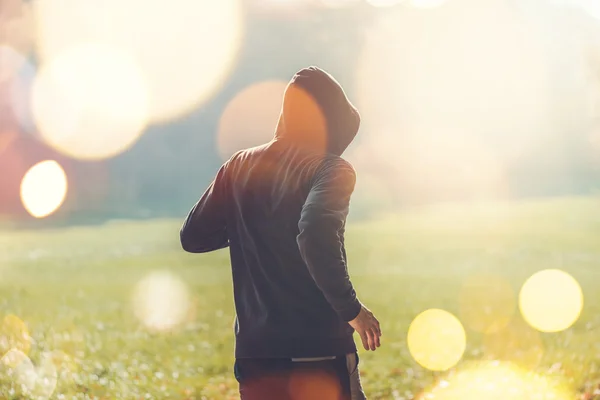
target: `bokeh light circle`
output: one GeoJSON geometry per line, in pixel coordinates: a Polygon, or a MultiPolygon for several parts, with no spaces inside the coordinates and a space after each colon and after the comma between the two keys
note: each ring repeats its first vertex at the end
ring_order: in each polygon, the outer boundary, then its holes
{"type": "Polygon", "coordinates": [[[55,212],[63,203],[66,197],[68,186],[67,176],[65,172],[58,162],[51,160],[47,160],[38,163],[31,167],[26,173],[22,180],[20,188],[20,194],[22,203],[29,214],[36,218],[44,218],[55,212]]]}
{"type": "Polygon", "coordinates": [[[284,93],[288,83],[276,80],[256,83],[247,87],[240,92],[229,102],[220,118],[217,143],[220,156],[225,160],[239,150],[263,144],[273,139],[277,123],[281,112],[284,93]]]}
{"type": "Polygon", "coordinates": [[[435,309],[430,309],[418,315],[412,322],[409,328],[407,340],[408,348],[412,356],[418,364],[427,369],[434,371],[442,371],[450,369],[459,362],[463,355],[466,348],[466,333],[460,321],[453,315],[445,310],[435,309]]]}
{"type": "Polygon", "coordinates": [[[136,286],[133,295],[133,309],[136,316],[140,322],[150,330],[155,331],[169,331],[174,329],[185,321],[191,310],[191,301],[187,285],[178,276],[166,271],[156,271],[143,278],[136,286]]]}
{"type": "Polygon", "coordinates": [[[206,100],[222,85],[232,69],[241,45],[243,18],[241,0],[159,0],[153,1],[137,0],[37,0],[34,5],[37,27],[38,54],[44,63],[76,45],[89,42],[102,43],[122,50],[133,57],[142,70],[148,83],[150,95],[150,118],[152,122],[164,122],[186,114],[206,100]]]}
{"type": "Polygon", "coordinates": [[[529,400],[533,399],[544,400],[570,400],[575,398],[575,394],[565,385],[561,382],[556,382],[542,375],[534,374],[527,370],[518,367],[510,363],[494,362],[471,363],[466,367],[459,370],[446,378],[442,379],[431,389],[417,396],[415,400],[427,400],[431,399],[440,400],[529,400]]]}
{"type": "Polygon", "coordinates": [[[124,151],[134,144],[143,131],[147,122],[148,100],[147,88],[142,75],[133,61],[125,54],[113,48],[98,44],[88,44],[71,48],[43,67],[35,79],[32,90],[32,104],[35,121],[41,136],[46,143],[62,153],[78,159],[96,160],[111,157],[124,151]]]}
{"type": "Polygon", "coordinates": [[[519,297],[519,307],[525,321],[538,330],[544,332],[557,332],[565,330],[572,326],[578,319],[582,310],[584,302],[583,292],[578,282],[569,273],[556,269],[549,269],[538,272],[529,278],[522,286],[519,297]]]}

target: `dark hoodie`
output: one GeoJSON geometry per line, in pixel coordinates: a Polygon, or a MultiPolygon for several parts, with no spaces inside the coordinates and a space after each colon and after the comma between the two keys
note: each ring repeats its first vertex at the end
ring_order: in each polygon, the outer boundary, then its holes
{"type": "Polygon", "coordinates": [[[235,356],[241,358],[316,357],[348,354],[356,351],[352,329],[348,323],[357,316],[361,307],[348,275],[344,242],[344,227],[355,182],[355,173],[351,165],[340,157],[357,133],[360,123],[359,114],[335,79],[321,69],[311,67],[299,71],[292,79],[285,92],[281,115],[274,140],[264,145],[236,153],[221,167],[212,183],[190,212],[180,231],[182,247],[188,252],[201,253],[229,247],[232,267],[235,305],[237,316],[235,326],[236,341],[235,356]]]}

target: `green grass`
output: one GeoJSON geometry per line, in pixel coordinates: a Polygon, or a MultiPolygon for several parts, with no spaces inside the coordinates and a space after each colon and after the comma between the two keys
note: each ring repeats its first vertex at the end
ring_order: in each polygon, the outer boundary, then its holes
{"type": "MultiPolygon", "coordinates": [[[[233,352],[233,307],[227,251],[206,255],[185,254],[178,244],[179,221],[157,220],[148,222],[110,223],[103,226],[37,231],[0,231],[0,317],[12,314],[24,321],[31,337],[28,355],[36,365],[45,351],[66,356],[56,364],[60,375],[52,399],[92,398],[97,399],[237,399],[237,386],[232,374],[233,352]],[[189,285],[194,310],[178,330],[167,333],[148,332],[134,315],[131,296],[137,283],[154,270],[169,270],[189,285]]],[[[444,373],[427,372],[412,360],[406,344],[407,329],[415,316],[428,308],[443,308],[461,318],[460,297],[464,280],[481,273],[503,276],[516,294],[526,279],[540,269],[559,268],[572,274],[582,286],[586,300],[580,320],[567,332],[539,334],[544,346],[543,358],[527,367],[565,383],[575,394],[600,383],[600,199],[574,198],[499,204],[430,207],[349,224],[347,238],[350,273],[361,300],[378,315],[384,331],[383,346],[374,353],[360,351],[363,384],[370,399],[410,399],[444,377],[444,373]]],[[[484,345],[484,337],[467,327],[467,351],[456,369],[489,356],[484,345]]],[[[3,375],[0,399],[23,398],[11,377],[3,375]]],[[[22,344],[29,342],[5,329],[5,337],[22,344]]],[[[519,353],[504,352],[504,358],[520,363],[519,353]]],[[[5,352],[12,346],[0,337],[0,350],[5,352]]],[[[515,318],[520,318],[515,306],[515,318]]]]}

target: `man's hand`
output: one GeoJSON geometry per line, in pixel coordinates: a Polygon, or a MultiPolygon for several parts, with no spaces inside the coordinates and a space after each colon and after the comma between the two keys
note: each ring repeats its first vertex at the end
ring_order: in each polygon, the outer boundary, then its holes
{"type": "Polygon", "coordinates": [[[375,351],[380,345],[380,337],[382,334],[379,322],[375,317],[372,312],[363,305],[357,317],[349,323],[360,336],[365,350],[375,351]]]}

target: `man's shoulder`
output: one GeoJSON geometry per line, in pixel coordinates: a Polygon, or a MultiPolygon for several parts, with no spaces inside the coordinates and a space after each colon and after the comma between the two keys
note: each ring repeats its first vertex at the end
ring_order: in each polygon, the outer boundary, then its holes
{"type": "Polygon", "coordinates": [[[353,166],[350,162],[339,156],[331,154],[328,154],[322,158],[320,170],[325,173],[347,174],[350,175],[355,176],[356,172],[353,166]]]}

